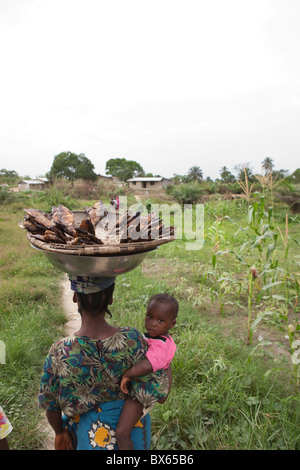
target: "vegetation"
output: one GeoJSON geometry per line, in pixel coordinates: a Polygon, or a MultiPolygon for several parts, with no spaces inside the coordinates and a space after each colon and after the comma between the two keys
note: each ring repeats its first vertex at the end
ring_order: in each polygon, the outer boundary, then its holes
{"type": "Polygon", "coordinates": [[[50,171],[47,176],[51,181],[55,178],[64,178],[68,180],[73,181],[76,179],[82,179],[94,181],[97,179],[97,175],[94,172],[94,166],[90,160],[82,153],[78,155],[69,151],[67,152],[63,152],[55,156],[50,171]]]}
{"type": "Polygon", "coordinates": [[[144,171],[140,164],[132,160],[128,160],[124,158],[110,158],[106,163],[106,173],[117,178],[121,181],[127,182],[125,181],[136,176],[144,176],[144,171]]]}
{"type": "MultiPolygon", "coordinates": [[[[178,348],[173,364],[174,386],[166,404],[155,406],[151,413],[153,428],[152,448],[169,450],[194,449],[300,449],[299,417],[299,366],[297,359],[300,330],[299,317],[299,216],[277,197],[278,186],[263,185],[256,179],[248,198],[226,199],[224,195],[206,190],[213,183],[190,183],[201,189],[199,200],[205,200],[205,243],[200,251],[186,251],[185,238],[163,246],[149,254],[141,266],[127,274],[118,277],[112,310],[114,324],[129,324],[143,330],[143,317],[148,298],[159,291],[169,291],[180,301],[179,319],[172,333],[178,348]]],[[[74,182],[74,193],[69,192],[71,183],[59,181],[46,192],[11,193],[3,191],[7,197],[0,199],[0,240],[1,250],[0,273],[0,339],[6,344],[6,364],[0,364],[0,401],[15,428],[10,437],[11,447],[17,449],[37,449],[42,447],[43,434],[36,400],[41,367],[50,344],[64,333],[65,314],[62,310],[60,291],[61,274],[47,260],[44,255],[32,249],[17,222],[23,218],[22,207],[35,207],[47,211],[60,202],[75,210],[91,204],[100,198],[109,203],[110,192],[96,182],[84,190],[84,181],[74,182]]],[[[130,204],[136,200],[126,189],[130,204]]],[[[147,196],[147,206],[154,202],[147,196]]]]}

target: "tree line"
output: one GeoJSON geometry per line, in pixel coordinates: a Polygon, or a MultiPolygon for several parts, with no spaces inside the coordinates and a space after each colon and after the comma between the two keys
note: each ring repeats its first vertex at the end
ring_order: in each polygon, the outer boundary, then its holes
{"type": "MultiPolygon", "coordinates": [[[[79,179],[94,181],[98,179],[99,175],[95,173],[95,168],[90,159],[86,157],[84,153],[77,154],[69,151],[62,152],[55,156],[50,170],[46,175],[47,179],[54,180],[60,178],[66,179],[72,181],[79,179]]],[[[141,165],[136,161],[123,158],[111,158],[106,162],[105,171],[106,174],[116,178],[121,181],[125,182],[130,178],[142,176],[163,176],[150,173],[146,173],[141,165]]],[[[249,182],[255,182],[255,175],[249,163],[234,166],[235,175],[224,165],[220,170],[220,177],[215,180],[227,184],[243,181],[247,178],[249,182]]],[[[197,166],[192,166],[185,175],[173,174],[172,181],[174,185],[191,183],[212,182],[213,180],[209,176],[205,178],[201,167],[197,166]]],[[[288,174],[288,170],[274,170],[274,162],[270,157],[266,157],[261,163],[263,172],[267,175],[272,172],[273,176],[281,179],[286,178],[288,174]]],[[[3,169],[0,172],[0,180],[11,180],[17,178],[18,174],[14,171],[3,169]]],[[[299,176],[300,169],[293,173],[297,175],[297,181],[299,176]]]]}
{"type": "MultiPolygon", "coordinates": [[[[54,157],[53,163],[51,169],[46,176],[50,179],[60,178],[61,177],[69,180],[78,179],[96,180],[99,176],[94,171],[94,164],[83,154],[78,154],[70,152],[62,152],[54,157]]],[[[163,176],[151,173],[146,173],[141,165],[136,161],[123,158],[111,158],[106,162],[105,171],[106,175],[114,177],[121,181],[125,182],[129,179],[134,177],[151,176],[163,176]]],[[[233,183],[239,181],[245,181],[246,176],[249,182],[255,182],[255,175],[250,163],[243,163],[234,167],[235,175],[224,165],[220,170],[220,177],[218,180],[224,183],[233,183]]],[[[206,181],[211,183],[212,179],[209,176],[205,178],[201,167],[197,166],[192,166],[185,175],[173,174],[172,180],[173,184],[186,183],[194,183],[206,181]]],[[[266,157],[261,163],[263,171],[266,175],[272,172],[274,177],[281,179],[285,178],[288,174],[288,170],[274,170],[274,162],[272,158],[266,157]]]]}

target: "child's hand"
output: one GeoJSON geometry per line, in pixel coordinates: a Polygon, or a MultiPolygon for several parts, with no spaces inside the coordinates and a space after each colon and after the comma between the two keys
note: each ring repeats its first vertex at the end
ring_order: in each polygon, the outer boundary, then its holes
{"type": "Polygon", "coordinates": [[[74,450],[73,445],[72,437],[69,431],[65,429],[60,433],[55,435],[55,450],[74,450]]]}
{"type": "Polygon", "coordinates": [[[124,394],[128,394],[128,392],[127,385],[129,381],[130,383],[130,378],[125,376],[124,374],[123,377],[122,377],[120,386],[121,390],[124,394]]]}

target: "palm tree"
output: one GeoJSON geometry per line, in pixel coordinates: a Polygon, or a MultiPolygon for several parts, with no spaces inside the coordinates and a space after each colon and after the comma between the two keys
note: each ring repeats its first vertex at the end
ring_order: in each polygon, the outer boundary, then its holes
{"type": "Polygon", "coordinates": [[[224,181],[226,183],[231,183],[235,181],[235,178],[233,174],[228,170],[226,166],[223,166],[220,171],[220,175],[223,182],[224,181]]]}
{"type": "Polygon", "coordinates": [[[190,180],[194,181],[198,181],[203,179],[203,172],[200,167],[196,166],[194,166],[190,168],[187,175],[190,180]]]}
{"type": "Polygon", "coordinates": [[[269,157],[266,157],[262,163],[262,168],[265,170],[265,174],[267,174],[271,173],[274,166],[273,159],[269,157]]]}

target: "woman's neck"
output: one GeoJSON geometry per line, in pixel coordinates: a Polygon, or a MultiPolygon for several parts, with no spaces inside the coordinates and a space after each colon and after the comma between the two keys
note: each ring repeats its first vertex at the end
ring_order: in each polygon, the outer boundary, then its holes
{"type": "Polygon", "coordinates": [[[82,323],[80,329],[75,333],[79,336],[85,336],[90,338],[99,339],[105,339],[111,336],[117,332],[118,328],[108,323],[105,318],[105,312],[101,312],[96,316],[83,312],[82,313],[82,323]]]}

